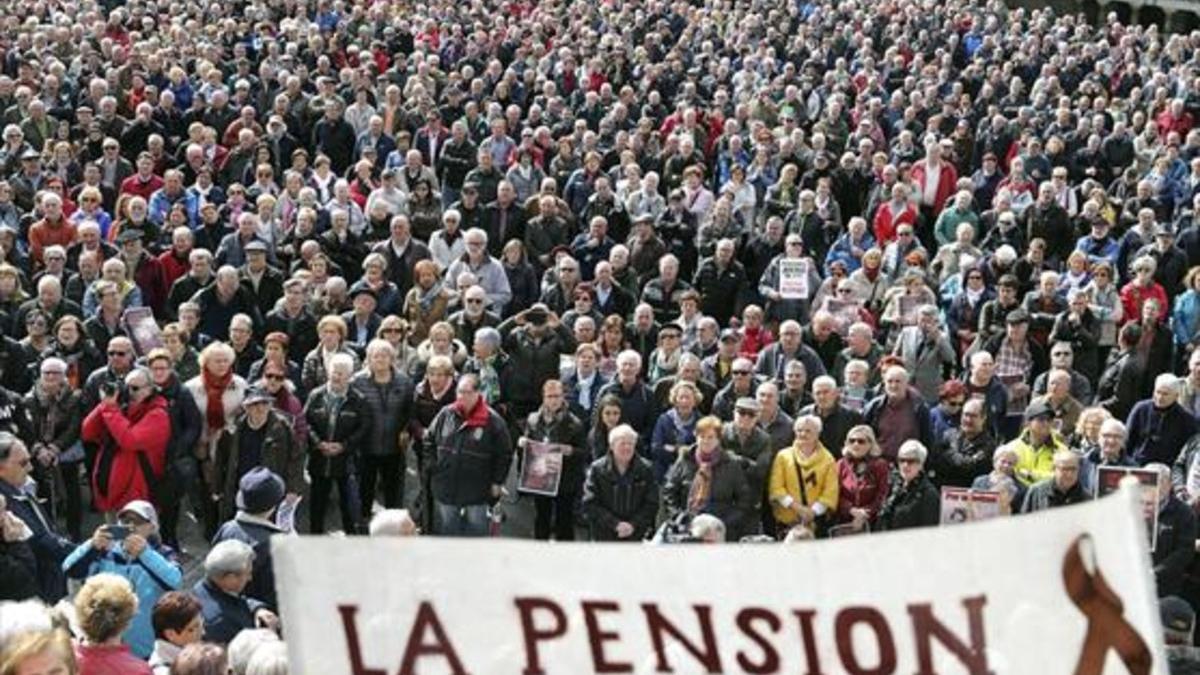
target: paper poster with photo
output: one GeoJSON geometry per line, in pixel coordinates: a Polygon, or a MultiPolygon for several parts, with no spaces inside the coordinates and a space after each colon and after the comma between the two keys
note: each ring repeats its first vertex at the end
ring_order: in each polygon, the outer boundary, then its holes
{"type": "Polygon", "coordinates": [[[528,440],[525,445],[518,488],[520,492],[548,496],[557,496],[561,480],[563,460],[563,448],[561,444],[528,440]]]}
{"type": "Polygon", "coordinates": [[[848,330],[849,326],[859,321],[861,317],[859,313],[861,305],[859,302],[852,300],[843,300],[831,298],[825,302],[825,309],[833,315],[839,326],[839,333],[844,335],[848,330]]]}
{"type": "Polygon", "coordinates": [[[1025,393],[1018,396],[1013,394],[1013,385],[1025,383],[1025,377],[1021,375],[1007,375],[998,377],[1008,393],[1008,398],[1006,414],[1010,416],[1019,416],[1024,415],[1026,409],[1030,403],[1030,397],[1027,388],[1025,393]]]}
{"type": "Polygon", "coordinates": [[[991,519],[999,516],[1003,513],[1001,493],[997,491],[981,490],[951,487],[942,487],[941,492],[941,524],[954,524],[991,519]]]}
{"type": "Polygon", "coordinates": [[[1137,481],[1141,489],[1142,512],[1148,531],[1151,550],[1155,548],[1157,543],[1158,497],[1158,473],[1153,469],[1113,466],[1101,466],[1097,468],[1096,482],[1096,498],[1100,498],[1116,492],[1122,481],[1128,476],[1137,481]]]}
{"type": "Polygon", "coordinates": [[[805,259],[780,259],[779,264],[779,293],[784,300],[803,300],[809,298],[809,262],[805,259]]]}
{"type": "Polygon", "coordinates": [[[918,310],[925,302],[924,298],[905,294],[901,295],[897,298],[898,307],[899,323],[904,326],[912,326],[917,324],[918,320],[918,310]]]}
{"type": "Polygon", "coordinates": [[[150,308],[144,307],[137,307],[124,310],[122,321],[138,355],[143,357],[152,350],[164,346],[160,330],[150,308]]]}

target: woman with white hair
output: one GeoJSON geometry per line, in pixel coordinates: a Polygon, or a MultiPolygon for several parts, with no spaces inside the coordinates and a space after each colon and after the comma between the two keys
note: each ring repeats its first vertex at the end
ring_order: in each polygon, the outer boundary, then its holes
{"type": "Polygon", "coordinates": [[[254,553],[250,545],[238,540],[226,540],[215,545],[209,552],[204,561],[204,578],[193,587],[193,593],[201,604],[204,621],[204,641],[228,645],[237,634],[246,629],[263,628],[278,630],[278,618],[262,601],[242,595],[251,578],[254,553]]]}
{"type": "MultiPolygon", "coordinates": [[[[248,385],[244,379],[232,371],[236,356],[231,346],[221,342],[213,342],[200,353],[201,374],[187,381],[184,386],[192,396],[205,421],[195,453],[201,464],[202,475],[207,488],[205,494],[216,494],[220,490],[210,489],[216,487],[215,466],[211,460],[215,455],[215,445],[223,430],[232,426],[242,408],[242,403],[248,385]]],[[[218,524],[216,501],[210,501],[192,507],[203,511],[206,538],[210,538],[216,531],[218,524]]]]}
{"type": "Polygon", "coordinates": [[[925,468],[928,452],[925,446],[918,441],[911,439],[902,443],[897,453],[897,473],[893,478],[888,498],[879,515],[880,530],[894,530],[937,525],[940,519],[940,493],[926,475],[925,468]]]}

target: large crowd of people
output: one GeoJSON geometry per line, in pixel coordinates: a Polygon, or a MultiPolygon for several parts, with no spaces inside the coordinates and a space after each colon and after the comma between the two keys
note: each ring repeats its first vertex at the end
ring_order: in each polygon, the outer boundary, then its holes
{"type": "Polygon", "coordinates": [[[56,602],[69,619],[21,604],[0,636],[0,675],[20,674],[31,659],[60,660],[66,673],[286,673],[268,542],[280,532],[484,537],[500,533],[504,503],[531,502],[533,539],[616,541],[799,541],[939,524],[944,486],[998,492],[1005,516],[1076,503],[1097,494],[1099,466],[1140,467],[1158,473],[1159,496],[1154,574],[1181,643],[1188,642],[1200,593],[1197,529],[1200,478],[1200,37],[972,0],[666,2],[259,0],[220,3],[17,0],[5,8],[0,60],[0,600],[56,602]],[[181,524],[194,517],[203,537],[203,579],[184,590],[181,524]]]}

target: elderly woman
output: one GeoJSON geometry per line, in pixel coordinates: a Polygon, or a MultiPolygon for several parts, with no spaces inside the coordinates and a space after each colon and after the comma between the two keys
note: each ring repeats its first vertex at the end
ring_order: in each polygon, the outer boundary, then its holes
{"type": "Polygon", "coordinates": [[[822,423],[819,417],[807,414],[796,419],[794,423],[795,440],[792,445],[779,451],[774,458],[768,480],[768,497],[779,533],[785,532],[793,526],[800,524],[820,532],[824,530],[829,518],[838,507],[839,491],[837,468],[833,455],[820,442],[822,423]]]}
{"type": "Polygon", "coordinates": [[[582,505],[590,527],[592,540],[636,542],[646,538],[653,527],[659,504],[659,495],[650,462],[637,454],[638,433],[629,425],[618,425],[608,433],[607,444],[610,451],[592,463],[586,474],[582,505]]]}
{"type": "MultiPolygon", "coordinates": [[[[423,440],[427,429],[440,410],[456,401],[456,371],[450,359],[444,356],[436,356],[431,358],[426,366],[421,380],[414,386],[411,413],[409,419],[408,432],[412,442],[419,447],[423,440]]],[[[431,531],[432,515],[431,495],[428,484],[429,470],[421,464],[422,453],[417,453],[418,464],[417,471],[422,483],[419,501],[416,508],[423,531],[431,531]]]]}
{"type": "Polygon", "coordinates": [[[47,674],[56,675],[77,675],[79,672],[69,635],[61,630],[24,632],[6,643],[3,653],[0,657],[0,674],[7,675],[47,674]]]}
{"type": "Polygon", "coordinates": [[[146,662],[130,653],[130,647],[122,642],[122,637],[137,614],[139,602],[129,581],[124,577],[108,573],[101,573],[92,577],[85,583],[73,602],[82,636],[75,648],[80,674],[120,673],[124,675],[151,675],[151,670],[146,662]]]}
{"type": "MultiPolygon", "coordinates": [[[[1101,438],[1100,433],[1102,424],[1107,420],[1113,418],[1112,414],[1105,408],[1097,406],[1084,409],[1080,412],[1075,425],[1068,440],[1068,445],[1080,452],[1081,455],[1086,455],[1100,447],[1101,438]]],[[[1065,428],[1062,433],[1068,433],[1065,428]]]]}
{"type": "Polygon", "coordinates": [[[1000,491],[1002,498],[1001,503],[1003,512],[1010,513],[1014,508],[1018,509],[1024,500],[1026,489],[1020,480],[1016,478],[1015,470],[1019,457],[1018,451],[1009,445],[1000,445],[993,454],[993,469],[989,473],[976,477],[971,485],[972,489],[981,490],[1000,491]]]}
{"type": "Polygon", "coordinates": [[[325,531],[325,513],[332,488],[337,485],[344,532],[348,534],[356,532],[359,513],[362,505],[356,502],[357,494],[352,480],[371,428],[370,411],[362,394],[358,389],[350,386],[353,373],[357,366],[350,354],[335,354],[329,362],[326,383],[311,392],[305,406],[305,417],[310,430],[308,472],[312,480],[310,513],[312,533],[319,534],[325,531]]]}
{"type": "Polygon", "coordinates": [[[230,539],[216,544],[209,552],[204,561],[204,578],[193,587],[192,592],[202,606],[204,641],[226,645],[242,630],[263,627],[275,630],[278,626],[278,617],[261,601],[244,595],[243,591],[251,579],[254,552],[250,545],[242,541],[230,539]]]}
{"type": "Polygon", "coordinates": [[[100,305],[101,298],[97,293],[97,284],[102,280],[110,281],[116,284],[121,307],[126,309],[144,306],[140,287],[128,278],[126,265],[120,258],[109,258],[101,265],[101,278],[95,282],[85,291],[82,306],[84,316],[93,317],[100,305]]]}
{"type": "MultiPolygon", "coordinates": [[[[207,490],[204,494],[215,494],[217,485],[213,462],[215,444],[223,430],[232,426],[240,412],[247,387],[245,380],[233,372],[234,354],[232,347],[220,342],[215,342],[206,347],[200,354],[201,373],[184,384],[205,420],[196,450],[207,490]]],[[[211,501],[203,505],[206,536],[211,537],[218,527],[216,501],[211,501]]]]}
{"type": "Polygon", "coordinates": [[[868,425],[859,425],[849,429],[841,457],[837,463],[839,489],[836,521],[840,525],[850,525],[854,531],[869,531],[877,519],[888,496],[890,467],[882,457],[873,429],[868,425]]]}
{"type": "Polygon", "coordinates": [[[880,530],[894,530],[937,525],[940,519],[940,492],[928,478],[925,472],[925,464],[928,454],[925,446],[918,441],[911,439],[901,445],[897,454],[898,471],[879,517],[880,530]]]}
{"type": "Polygon", "coordinates": [[[363,276],[349,289],[352,295],[358,288],[367,288],[375,292],[377,300],[376,313],[382,316],[400,313],[403,299],[396,284],[388,278],[387,273],[388,264],[387,259],[382,253],[372,252],[365,257],[362,264],[363,276]]]}
{"type": "Polygon", "coordinates": [[[139,500],[130,502],[118,513],[116,526],[102,525],[96,529],[91,539],[78,546],[63,563],[63,568],[69,578],[88,579],[102,573],[109,573],[126,578],[137,596],[137,611],[124,634],[123,640],[140,659],[148,659],[154,650],[155,634],[151,620],[152,610],[158,599],[165,593],[179,588],[183,577],[181,568],[175,560],[174,552],[164,546],[158,534],[158,517],[154,508],[149,502],[139,500]],[[123,537],[115,537],[119,530],[123,537]]]}
{"type": "Polygon", "coordinates": [[[444,356],[449,357],[456,368],[462,367],[468,357],[467,347],[457,339],[454,327],[446,321],[439,321],[430,327],[428,338],[418,345],[417,351],[418,371],[434,356],[444,356]]]}
{"type": "Polygon", "coordinates": [[[705,513],[718,517],[725,523],[731,539],[736,541],[743,534],[753,534],[757,527],[752,518],[754,503],[759,497],[759,492],[750,488],[742,463],[732,454],[721,449],[722,422],[716,416],[707,416],[696,423],[696,440],[694,445],[680,451],[677,459],[666,474],[662,490],[662,498],[668,519],[674,519],[683,514],[694,516],[705,513]]]}
{"type": "Polygon", "coordinates": [[[661,482],[678,458],[682,449],[693,444],[696,439],[696,425],[700,418],[697,408],[703,397],[696,385],[687,381],[678,381],[671,388],[669,398],[672,407],[658,417],[653,430],[651,441],[651,457],[654,464],[656,479],[661,482]]]}
{"type": "Polygon", "coordinates": [[[183,649],[189,645],[199,643],[203,635],[204,628],[201,603],[188,592],[171,591],[164,594],[155,602],[151,612],[151,621],[155,638],[154,649],[149,659],[149,663],[154,675],[171,675],[173,664],[183,649]]]}
{"type": "Polygon", "coordinates": [[[456,209],[448,209],[442,215],[443,227],[430,235],[429,246],[432,260],[438,265],[439,270],[444,270],[466,253],[466,246],[461,228],[462,220],[462,213],[456,209]]]}
{"type": "Polygon", "coordinates": [[[1140,320],[1143,316],[1143,305],[1150,300],[1157,301],[1158,307],[1162,310],[1158,315],[1158,321],[1164,321],[1168,313],[1166,310],[1170,307],[1163,286],[1154,279],[1154,275],[1157,269],[1156,259],[1148,255],[1144,255],[1133,261],[1132,268],[1133,278],[1120,290],[1120,298],[1125,322],[1140,320]]]}
{"type": "Polygon", "coordinates": [[[326,315],[318,322],[317,329],[319,344],[306,355],[302,368],[301,385],[303,390],[311,392],[325,383],[327,369],[332,359],[339,354],[349,355],[356,370],[358,366],[358,356],[347,342],[348,327],[342,317],[334,315],[326,315]]]}
{"type": "Polygon", "coordinates": [[[418,261],[413,269],[413,286],[408,292],[403,303],[403,316],[407,319],[410,329],[410,341],[414,344],[419,344],[428,337],[429,331],[433,324],[443,320],[447,317],[450,303],[455,293],[443,284],[437,263],[427,259],[418,261]]]}
{"type": "Polygon", "coordinates": [[[411,373],[417,361],[417,348],[408,340],[409,324],[405,319],[395,315],[391,315],[383,318],[378,329],[376,337],[385,340],[392,345],[396,355],[396,367],[398,371],[407,374],[411,373]]]}
{"type": "Polygon", "coordinates": [[[367,345],[365,369],[353,378],[352,385],[362,396],[368,420],[366,442],[361,453],[359,470],[362,511],[362,522],[369,522],[373,510],[377,483],[381,484],[384,508],[399,508],[403,505],[408,441],[407,430],[411,406],[412,384],[407,376],[397,371],[394,347],[385,340],[376,338],[367,345]]]}
{"type": "Polygon", "coordinates": [[[501,349],[502,338],[498,330],[491,327],[482,327],[475,332],[472,348],[472,354],[463,365],[462,372],[476,374],[479,380],[479,391],[489,405],[503,412],[505,403],[509,400],[511,393],[513,369],[509,358],[501,349]]]}
{"type": "Polygon", "coordinates": [[[91,373],[104,365],[104,358],[87,337],[82,320],[72,315],[64,315],[55,322],[53,333],[53,340],[41,357],[43,359],[53,357],[61,359],[67,365],[67,382],[73,388],[77,389],[82,387],[91,373]]]}
{"type": "Polygon", "coordinates": [[[199,375],[201,371],[198,354],[195,348],[190,345],[192,335],[182,323],[174,322],[162,327],[161,336],[165,347],[171,356],[176,373],[180,380],[185,382],[199,375]]]}

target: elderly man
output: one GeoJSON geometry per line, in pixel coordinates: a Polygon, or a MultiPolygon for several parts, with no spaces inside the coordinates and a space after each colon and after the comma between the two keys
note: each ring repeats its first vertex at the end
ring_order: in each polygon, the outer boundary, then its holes
{"type": "Polygon", "coordinates": [[[642,356],[636,351],[629,349],[619,353],[616,360],[617,372],[614,380],[603,387],[599,393],[600,400],[609,395],[615,395],[622,403],[621,424],[627,424],[640,434],[639,450],[644,456],[649,454],[648,440],[659,413],[653,391],[642,379],[642,356]]]}
{"type": "Polygon", "coordinates": [[[1125,450],[1127,432],[1125,424],[1118,420],[1110,418],[1101,423],[1099,435],[1100,444],[1083,455],[1080,470],[1080,481],[1088,494],[1095,495],[1097,483],[1097,471],[1102,466],[1127,467],[1136,467],[1137,463],[1133,459],[1125,450]]]}
{"type": "Polygon", "coordinates": [[[498,329],[502,337],[504,350],[510,358],[511,380],[509,391],[505,392],[514,419],[521,419],[539,406],[541,388],[546,382],[559,376],[561,355],[573,353],[577,345],[572,334],[561,321],[557,313],[548,309],[544,304],[537,303],[527,310],[523,310],[501,324],[498,329]]]}
{"type": "Polygon", "coordinates": [[[815,350],[802,342],[802,330],[800,324],[793,320],[786,320],[780,324],[778,341],[768,346],[758,354],[755,370],[759,375],[773,379],[781,385],[785,382],[786,367],[789,361],[798,360],[803,363],[809,377],[813,378],[826,374],[825,366],[815,350]]]}
{"type": "Polygon", "coordinates": [[[933,461],[940,485],[969,487],[975,478],[986,473],[992,465],[997,442],[990,432],[987,410],[982,400],[977,398],[966,401],[962,409],[959,426],[947,432],[944,445],[933,461]]]}
{"type": "Polygon", "coordinates": [[[204,561],[205,578],[197,582],[192,591],[201,604],[204,629],[204,641],[227,645],[242,630],[260,628],[279,629],[279,619],[263,601],[245,595],[244,591],[252,579],[255,555],[251,546],[243,541],[232,539],[217,543],[209,552],[204,561]]]}
{"type": "Polygon", "coordinates": [[[1047,393],[1034,398],[1030,405],[1045,403],[1053,412],[1055,430],[1061,435],[1065,436],[1073,432],[1079,417],[1083,410],[1083,405],[1070,394],[1071,376],[1069,372],[1061,369],[1052,369],[1047,379],[1047,393]]]}
{"type": "Polygon", "coordinates": [[[192,301],[200,306],[200,332],[216,340],[229,340],[229,329],[233,316],[240,313],[250,316],[256,330],[263,326],[264,322],[254,295],[240,283],[238,270],[230,265],[224,265],[217,272],[215,282],[197,293],[192,301]]]}
{"type": "Polygon", "coordinates": [[[512,298],[512,293],[507,276],[499,260],[489,255],[487,250],[488,234],[483,229],[473,228],[463,233],[467,251],[463,257],[451,264],[447,270],[445,277],[451,283],[455,282],[462,273],[469,272],[474,275],[478,282],[487,292],[491,309],[496,312],[503,315],[507,306],[512,298]]]}
{"type": "Polygon", "coordinates": [[[1157,536],[1152,558],[1159,596],[1176,595],[1183,591],[1185,579],[1196,552],[1197,528],[1196,515],[1192,508],[1172,491],[1171,469],[1167,465],[1159,463],[1150,463],[1145,467],[1158,473],[1157,536]]]}
{"type": "Polygon", "coordinates": [[[442,409],[432,421],[424,437],[424,467],[430,472],[436,533],[445,536],[481,537],[487,535],[489,524],[488,509],[499,497],[513,457],[508,427],[503,418],[487,404],[480,392],[476,375],[466,374],[458,380],[456,401],[442,409]]]}
{"type": "Polygon", "coordinates": [[[625,423],[610,430],[608,438],[609,454],[592,463],[586,474],[582,503],[591,531],[591,540],[636,542],[645,539],[652,530],[659,505],[659,493],[650,461],[637,455],[639,433],[625,423]]]}
{"type": "Polygon", "coordinates": [[[167,315],[173,318],[178,316],[178,306],[188,301],[205,288],[211,285],[215,278],[213,270],[213,254],[206,249],[199,248],[191,250],[188,256],[188,268],[187,273],[175,279],[170,288],[165,308],[167,315]]]}
{"type": "Polygon", "coordinates": [[[92,481],[93,503],[102,512],[116,512],[127,503],[137,499],[155,501],[165,473],[166,453],[171,433],[170,419],[166,400],[157,393],[149,370],[138,366],[124,377],[124,392],[128,399],[123,408],[119,400],[120,389],[110,383],[100,386],[101,401],[98,406],[92,409],[83,422],[80,438],[99,447],[93,467],[92,481]]]}
{"type": "Polygon", "coordinates": [[[773,382],[764,382],[757,387],[756,398],[761,408],[758,414],[758,427],[766,432],[770,439],[773,450],[777,451],[792,444],[794,440],[794,419],[781,408],[779,387],[773,382]]]}
{"type": "Polygon", "coordinates": [[[66,596],[66,581],[61,565],[74,548],[70,542],[56,533],[54,520],[43,509],[36,498],[24,490],[33,466],[33,461],[25,445],[17,437],[5,432],[0,432],[0,497],[7,505],[8,512],[17,517],[29,531],[30,535],[26,540],[33,553],[38,596],[45,602],[53,604],[66,596]]]}
{"type": "MultiPolygon", "coordinates": [[[[756,523],[761,520],[762,508],[766,495],[767,478],[776,452],[776,448],[770,436],[758,424],[762,408],[757,398],[740,398],[735,405],[735,416],[732,422],[725,422],[722,426],[720,442],[722,450],[728,452],[742,462],[748,485],[754,494],[753,513],[747,516],[746,523],[756,523]]],[[[764,383],[759,389],[760,394],[763,386],[774,386],[770,383],[764,383]]]]}
{"type": "Polygon", "coordinates": [[[1128,435],[1127,446],[1129,453],[1140,466],[1153,462],[1160,462],[1169,465],[1174,462],[1187,442],[1196,432],[1196,419],[1178,404],[1179,378],[1168,372],[1156,376],[1152,397],[1135,404],[1127,419],[1128,435]]]}
{"type": "Polygon", "coordinates": [[[1033,484],[1026,493],[1021,513],[1029,513],[1079,503],[1088,499],[1088,495],[1083,489],[1079,479],[1081,461],[1079,455],[1064,447],[1053,452],[1053,462],[1052,475],[1033,484]]]}
{"type": "Polygon", "coordinates": [[[883,393],[868,402],[863,411],[864,422],[872,427],[875,432],[884,457],[890,461],[894,460],[901,444],[907,439],[916,439],[929,448],[933,435],[929,409],[916,390],[910,387],[908,372],[901,366],[892,366],[885,371],[883,378],[883,393]]]}
{"type": "Polygon", "coordinates": [[[275,521],[276,511],[285,499],[285,480],[265,466],[258,466],[247,471],[238,481],[236,515],[222,525],[213,539],[214,544],[229,540],[238,540],[248,544],[254,549],[253,577],[245,589],[245,594],[277,607],[277,599],[271,553],[270,538],[285,531],[275,521]]]}
{"type": "Polygon", "coordinates": [[[367,404],[358,389],[350,386],[355,366],[355,358],[350,354],[341,351],[330,358],[325,369],[327,381],[310,393],[304,408],[305,419],[310,429],[308,471],[312,479],[310,515],[312,534],[324,533],[324,519],[330,493],[334,485],[338,487],[339,504],[344,530],[348,534],[357,531],[358,515],[362,505],[358,503],[357,487],[354,474],[357,469],[356,457],[363,452],[363,445],[371,429],[367,404]]]}
{"type": "Polygon", "coordinates": [[[892,353],[901,357],[906,370],[910,373],[914,386],[928,404],[938,401],[938,391],[944,380],[944,372],[955,365],[955,352],[946,333],[939,324],[938,309],[935,305],[923,305],[917,309],[917,325],[904,327],[900,332],[892,353]]]}
{"type": "Polygon", "coordinates": [[[840,393],[836,381],[828,375],[815,378],[812,382],[813,403],[805,406],[800,411],[800,415],[814,415],[822,420],[821,442],[835,457],[839,457],[848,431],[855,426],[863,423],[863,417],[859,412],[845,407],[840,400],[840,393]]]}
{"type": "Polygon", "coordinates": [[[1033,395],[1038,396],[1046,393],[1049,373],[1056,369],[1067,371],[1071,378],[1069,390],[1072,397],[1081,402],[1088,402],[1092,400],[1094,388],[1092,383],[1099,375],[1089,377],[1074,369],[1074,351],[1070,342],[1057,341],[1052,344],[1049,350],[1051,371],[1047,371],[1038,375],[1034,382],[1033,389],[1033,395]]]}

